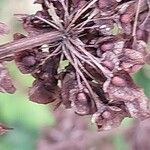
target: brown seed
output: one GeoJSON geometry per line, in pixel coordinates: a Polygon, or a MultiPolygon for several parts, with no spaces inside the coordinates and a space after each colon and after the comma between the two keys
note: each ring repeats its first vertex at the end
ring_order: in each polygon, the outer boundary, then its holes
{"type": "Polygon", "coordinates": [[[57,86],[53,86],[49,85],[48,86],[40,80],[36,80],[35,82],[34,80],[33,86],[30,88],[29,93],[29,97],[30,101],[41,104],[47,104],[53,102],[57,99],[58,99],[57,95],[59,92],[59,88],[57,86]]]}
{"type": "Polygon", "coordinates": [[[36,63],[35,57],[33,56],[27,56],[22,59],[22,63],[24,63],[24,65],[30,67],[30,66],[34,66],[36,63]]]}
{"type": "Polygon", "coordinates": [[[14,41],[15,40],[17,40],[27,37],[22,34],[20,33],[15,33],[13,36],[14,41]]]}
{"type": "Polygon", "coordinates": [[[113,70],[114,68],[114,64],[111,62],[106,60],[101,63],[110,70],[113,70]]]}
{"type": "Polygon", "coordinates": [[[77,100],[83,104],[87,104],[87,98],[85,94],[86,93],[78,93],[77,98],[77,100]]]}
{"type": "Polygon", "coordinates": [[[123,14],[120,19],[122,23],[126,23],[126,24],[131,22],[132,20],[131,16],[128,14],[123,14]]]}
{"type": "Polygon", "coordinates": [[[100,46],[100,49],[105,52],[106,51],[112,50],[114,46],[114,44],[110,42],[106,43],[105,43],[100,46]]]}
{"type": "Polygon", "coordinates": [[[99,8],[103,8],[107,6],[107,1],[103,0],[99,0],[98,3],[99,8]]]}
{"type": "Polygon", "coordinates": [[[113,8],[117,5],[117,1],[115,0],[99,0],[98,3],[99,8],[103,10],[108,10],[108,8],[113,8]]]}
{"type": "Polygon", "coordinates": [[[134,65],[131,70],[131,73],[134,73],[138,71],[142,68],[142,65],[137,65],[139,64],[135,65],[134,65]]]}
{"type": "Polygon", "coordinates": [[[126,86],[126,81],[120,77],[119,76],[115,76],[114,78],[113,76],[112,83],[113,84],[117,86],[123,87],[126,86]]]}
{"type": "Polygon", "coordinates": [[[75,103],[76,108],[75,112],[80,115],[86,115],[90,113],[90,107],[88,103],[88,100],[85,93],[78,93],[77,97],[77,101],[76,99],[75,103]]]}
{"type": "Polygon", "coordinates": [[[109,111],[105,111],[102,113],[102,117],[105,119],[109,119],[111,117],[111,113],[109,111]]]}
{"type": "Polygon", "coordinates": [[[147,42],[149,37],[149,33],[143,30],[139,29],[138,28],[136,35],[137,36],[137,40],[142,40],[146,42],[147,42]]]}
{"type": "Polygon", "coordinates": [[[144,59],[146,63],[150,65],[150,54],[147,54],[144,59]]]}

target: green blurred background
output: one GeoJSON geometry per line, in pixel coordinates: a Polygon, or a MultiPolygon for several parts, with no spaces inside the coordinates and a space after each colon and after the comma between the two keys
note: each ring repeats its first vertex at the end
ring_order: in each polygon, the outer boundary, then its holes
{"type": "MultiPolygon", "coordinates": [[[[0,150],[32,150],[36,149],[36,144],[40,129],[46,126],[53,124],[54,120],[54,119],[51,113],[50,108],[48,105],[41,105],[30,102],[26,94],[27,91],[27,87],[30,87],[34,79],[30,76],[21,74],[13,63],[12,62],[8,64],[8,66],[9,70],[15,85],[16,85],[17,91],[14,95],[8,94],[4,94],[0,93],[0,122],[7,124],[9,126],[14,128],[15,129],[2,136],[0,136],[0,150]]],[[[13,14],[24,13],[28,13],[30,14],[35,12],[39,7],[38,5],[32,5],[33,1],[31,0],[0,0],[0,21],[5,23],[9,26],[11,31],[9,35],[3,36],[0,37],[0,44],[4,43],[10,40],[12,40],[12,37],[13,33],[18,32],[24,32],[22,28],[21,29],[21,24],[17,21],[13,14]]]]}
{"type": "MultiPolygon", "coordinates": [[[[36,150],[36,145],[41,129],[46,126],[51,126],[54,122],[54,118],[49,105],[41,105],[33,103],[29,101],[26,93],[27,91],[27,87],[30,87],[34,79],[28,75],[22,75],[18,70],[13,63],[8,63],[8,67],[11,73],[12,78],[17,88],[17,93],[12,95],[10,94],[4,94],[0,93],[0,122],[7,124],[9,126],[15,129],[0,137],[0,150],[36,150]]],[[[24,13],[31,14],[41,7],[38,5],[33,5],[33,0],[0,0],[0,21],[5,23],[9,26],[11,30],[10,34],[2,37],[0,37],[0,44],[4,43],[12,39],[12,35],[16,32],[20,32],[24,33],[23,28],[22,30],[20,23],[16,19],[13,14],[24,13]]],[[[147,96],[150,97],[150,67],[147,65],[145,65],[144,68],[133,77],[138,84],[143,87],[147,96]]],[[[121,136],[116,134],[113,139],[116,150],[128,150],[127,145],[124,140],[121,136]]],[[[123,122],[122,127],[127,126],[132,123],[132,120],[127,119],[123,122]]]]}

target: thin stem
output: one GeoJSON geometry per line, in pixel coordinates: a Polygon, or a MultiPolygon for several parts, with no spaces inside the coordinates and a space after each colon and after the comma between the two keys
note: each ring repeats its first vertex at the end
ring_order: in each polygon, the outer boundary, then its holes
{"type": "Polygon", "coordinates": [[[63,29],[62,20],[60,18],[57,14],[54,6],[52,2],[48,2],[47,0],[44,0],[49,9],[48,10],[49,14],[52,18],[53,22],[54,21],[57,26],[59,26],[62,31],[63,29]]]}
{"type": "Polygon", "coordinates": [[[83,30],[88,29],[99,28],[100,26],[99,25],[95,25],[95,26],[90,27],[86,27],[80,28],[83,30]]]}
{"type": "Polygon", "coordinates": [[[81,53],[80,53],[72,46],[70,42],[67,42],[67,45],[72,49],[72,53],[73,53],[81,60],[86,63],[90,65],[91,67],[96,68],[89,60],[84,58],[81,53]]]}
{"type": "Polygon", "coordinates": [[[87,51],[84,49],[84,47],[79,44],[77,40],[76,42],[72,40],[71,41],[74,45],[74,46],[78,47],[78,49],[82,51],[91,61],[92,62],[103,72],[104,76],[106,76],[108,79],[111,75],[111,73],[104,68],[100,63],[100,62],[97,61],[97,58],[96,58],[87,51]]]}
{"type": "Polygon", "coordinates": [[[84,72],[92,79],[95,80],[95,79],[85,68],[79,60],[78,59],[78,64],[79,66],[83,71],[84,72]]]}
{"type": "MultiPolygon", "coordinates": [[[[77,83],[78,83],[79,89],[81,92],[83,90],[83,86],[81,82],[80,75],[79,76],[77,69],[76,71],[77,83]]],[[[79,68],[78,64],[77,59],[73,53],[70,53],[73,59],[74,63],[74,64],[76,67],[76,68],[80,69],[79,68]]]]}
{"type": "MultiPolygon", "coordinates": [[[[113,19],[117,16],[115,15],[111,16],[98,18],[94,18],[87,21],[85,22],[88,23],[94,21],[106,20],[111,19],[113,19]]],[[[72,28],[74,29],[78,28],[84,24],[84,22],[80,22],[82,23],[78,24],[72,28]]]]}
{"type": "Polygon", "coordinates": [[[148,20],[150,16],[150,0],[147,0],[148,9],[149,9],[146,17],[143,22],[140,26],[143,26],[148,20]]]}
{"type": "Polygon", "coordinates": [[[91,87],[86,79],[83,74],[78,67],[77,68],[73,61],[71,57],[66,51],[67,48],[65,47],[66,46],[68,45],[65,45],[64,47],[63,45],[63,52],[66,57],[72,65],[76,70],[81,77],[85,83],[86,86],[90,93],[93,98],[94,98],[94,96],[93,91],[91,87]]]}
{"type": "Polygon", "coordinates": [[[77,11],[77,12],[73,18],[67,29],[67,31],[71,29],[69,28],[72,27],[72,26],[79,17],[86,11],[94,4],[99,0],[91,0],[91,1],[87,3],[77,11]]]}
{"type": "Polygon", "coordinates": [[[99,11],[97,9],[93,11],[83,23],[80,28],[83,28],[93,17],[97,15],[99,11]]]}
{"type": "Polygon", "coordinates": [[[138,0],[137,8],[135,16],[135,18],[133,26],[132,36],[133,36],[135,40],[136,42],[136,32],[138,20],[139,15],[140,11],[141,4],[142,0],[138,0]]]}
{"type": "Polygon", "coordinates": [[[39,66],[43,65],[47,60],[54,56],[56,56],[61,53],[60,48],[61,50],[61,45],[59,45],[54,51],[43,60],[41,64],[39,64],[39,66]]]}
{"type": "Polygon", "coordinates": [[[49,21],[48,21],[45,19],[38,16],[36,16],[34,17],[44,22],[58,30],[59,30],[59,27],[53,23],[49,21]]]}
{"type": "MultiPolygon", "coordinates": [[[[68,4],[66,5],[65,1],[63,0],[59,0],[63,7],[65,14],[64,13],[64,18],[65,22],[66,22],[69,16],[68,7],[67,8],[68,4]]],[[[68,3],[68,2],[67,1],[67,3],[68,3]]]]}
{"type": "Polygon", "coordinates": [[[71,57],[66,51],[67,48],[68,49],[70,50],[70,48],[69,46],[68,48],[66,44],[66,48],[65,50],[65,47],[63,47],[63,51],[66,57],[70,62],[72,65],[76,70],[81,77],[85,84],[85,85],[87,88],[89,92],[89,93],[93,99],[93,101],[96,105],[97,109],[100,110],[101,109],[103,105],[99,98],[93,91],[90,85],[85,77],[78,67],[77,68],[73,61],[71,57]]]}

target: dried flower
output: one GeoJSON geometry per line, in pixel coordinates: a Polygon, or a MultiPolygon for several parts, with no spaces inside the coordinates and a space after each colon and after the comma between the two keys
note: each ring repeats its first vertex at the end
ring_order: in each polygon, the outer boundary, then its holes
{"type": "MultiPolygon", "coordinates": [[[[16,89],[15,88],[12,83],[11,79],[8,72],[3,63],[0,63],[0,92],[4,92],[11,93],[11,94],[15,92],[16,89]]],[[[9,31],[8,27],[3,23],[0,22],[0,35],[5,34],[7,34],[9,31]]]]}
{"type": "Polygon", "coordinates": [[[107,0],[80,0],[36,0],[35,3],[41,4],[43,9],[32,15],[16,15],[22,23],[24,28],[28,33],[27,37],[20,35],[15,36],[15,41],[7,45],[7,44],[0,47],[0,52],[4,49],[6,50],[0,54],[0,58],[3,60],[11,54],[14,57],[16,64],[22,73],[29,73],[36,79],[29,91],[29,97],[31,101],[44,104],[50,103],[56,101],[66,106],[66,108],[72,108],[78,115],[92,115],[92,122],[96,123],[100,131],[101,130],[110,129],[119,125],[126,116],[130,117],[144,119],[149,117],[149,111],[147,99],[144,95],[143,91],[132,81],[131,75],[139,70],[145,63],[147,56],[146,46],[149,33],[148,26],[149,28],[149,2],[133,1],[107,0]],[[63,62],[67,62],[66,66],[62,70],[61,67],[63,62]],[[141,16],[145,16],[143,21],[141,16]],[[117,28],[116,32],[113,31],[117,28]]]}

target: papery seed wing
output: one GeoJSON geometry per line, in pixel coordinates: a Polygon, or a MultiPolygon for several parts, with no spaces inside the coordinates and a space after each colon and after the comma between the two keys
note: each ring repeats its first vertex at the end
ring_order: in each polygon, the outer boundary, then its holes
{"type": "Polygon", "coordinates": [[[4,66],[4,65],[0,63],[0,92],[6,93],[4,92],[10,93],[11,93],[11,94],[15,92],[16,89],[15,88],[12,82],[8,72],[4,66]]]}

